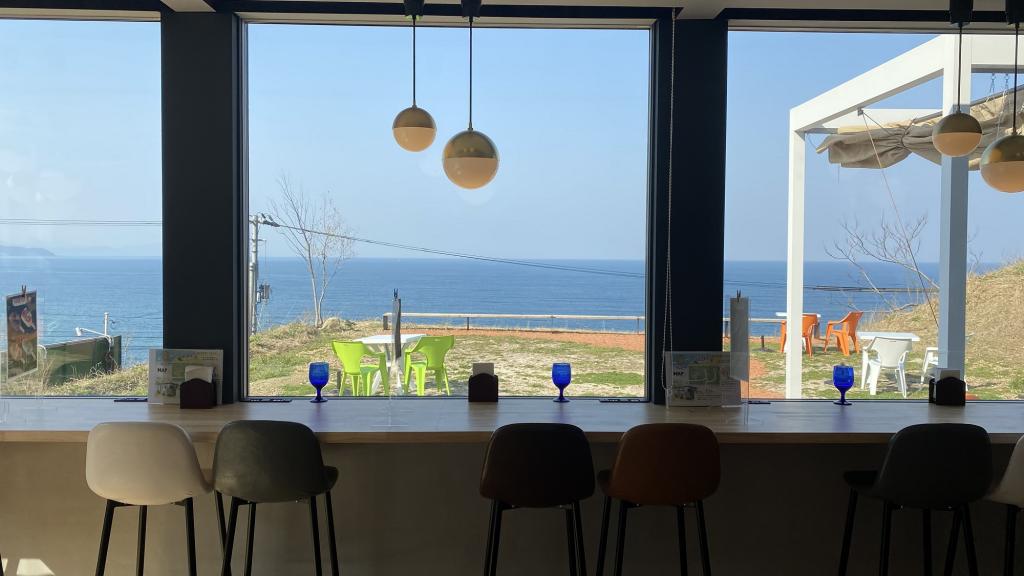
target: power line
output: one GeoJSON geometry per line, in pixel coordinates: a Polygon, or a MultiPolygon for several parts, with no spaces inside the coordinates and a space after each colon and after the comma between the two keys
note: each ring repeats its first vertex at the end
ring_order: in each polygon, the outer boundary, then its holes
{"type": "Polygon", "coordinates": [[[162,221],[158,220],[101,220],[79,219],[37,219],[15,218],[0,218],[0,225],[23,226],[84,226],[137,227],[162,226],[162,221]]]}

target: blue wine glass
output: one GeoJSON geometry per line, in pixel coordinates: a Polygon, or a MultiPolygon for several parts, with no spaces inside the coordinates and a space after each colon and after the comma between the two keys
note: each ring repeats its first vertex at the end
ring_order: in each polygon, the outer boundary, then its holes
{"type": "Polygon", "coordinates": [[[564,389],[571,383],[571,365],[568,363],[554,363],[552,366],[552,381],[559,390],[559,396],[553,401],[562,403],[570,401],[564,397],[564,389]]]}
{"type": "Polygon", "coordinates": [[[854,372],[852,366],[842,365],[837,365],[833,367],[833,384],[840,393],[840,400],[834,402],[835,404],[844,406],[853,404],[845,399],[845,393],[853,386],[854,380],[854,372]]]}
{"type": "Polygon", "coordinates": [[[330,377],[330,366],[328,362],[313,362],[309,364],[308,375],[310,384],[316,389],[316,397],[310,401],[316,403],[320,403],[328,401],[322,395],[322,390],[329,381],[330,377]]]}

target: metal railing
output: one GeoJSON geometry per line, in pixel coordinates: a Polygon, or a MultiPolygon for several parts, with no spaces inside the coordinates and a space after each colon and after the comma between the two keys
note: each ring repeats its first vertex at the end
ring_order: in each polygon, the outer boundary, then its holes
{"type": "MultiPolygon", "coordinates": [[[[646,316],[591,315],[551,314],[502,314],[480,313],[430,313],[402,312],[402,318],[420,318],[457,319],[465,321],[465,329],[471,329],[471,319],[481,320],[486,319],[542,320],[591,321],[603,321],[636,322],[636,333],[642,333],[646,316]]],[[[385,331],[390,329],[390,319],[393,314],[389,312],[382,315],[382,326],[385,331]]]]}

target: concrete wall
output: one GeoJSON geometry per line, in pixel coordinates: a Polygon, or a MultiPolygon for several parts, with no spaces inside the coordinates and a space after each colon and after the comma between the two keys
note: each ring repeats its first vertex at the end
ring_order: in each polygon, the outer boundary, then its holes
{"type": "MultiPolygon", "coordinates": [[[[340,445],[325,448],[325,459],[342,470],[334,495],[343,573],[347,576],[480,575],[489,507],[476,491],[483,445],[340,445]]],[[[841,470],[876,466],[883,454],[883,447],[726,446],[723,450],[723,483],[718,494],[706,503],[715,575],[779,574],[808,576],[834,573],[847,497],[840,476],[841,470]]],[[[0,443],[0,549],[11,574],[81,575],[93,573],[104,502],[89,491],[84,480],[85,445],[0,443]]],[[[567,568],[563,515],[550,511],[526,510],[506,513],[499,569],[503,575],[565,575],[567,568]]],[[[255,575],[312,574],[308,508],[301,503],[258,507],[255,575]]],[[[626,574],[678,574],[673,514],[663,509],[641,509],[631,514],[625,570],[626,574]]],[[[147,575],[185,575],[184,510],[170,506],[149,510],[147,575]]],[[[1002,568],[1003,509],[983,502],[973,507],[982,574],[997,574],[1002,568]]],[[[876,573],[879,544],[879,503],[863,500],[852,551],[851,575],[876,573]]],[[[894,519],[893,574],[920,574],[920,515],[913,511],[897,512],[894,519]]],[[[116,513],[107,574],[134,574],[136,510],[123,508],[116,513]]],[[[196,507],[200,574],[218,574],[220,557],[213,500],[203,498],[196,507]]],[[[584,505],[589,573],[593,574],[602,500],[597,496],[584,505]]],[[[944,553],[948,515],[937,515],[934,533],[936,559],[944,553]]],[[[595,446],[595,465],[607,466],[612,456],[612,446],[595,446]]],[[[210,464],[212,446],[199,445],[201,463],[210,464]]],[[[244,549],[244,520],[240,520],[236,560],[244,549]]],[[[690,561],[696,561],[695,525],[691,523],[690,561]]],[[[997,450],[997,470],[1005,464],[1009,448],[997,450]]],[[[957,574],[966,574],[961,548],[957,574]]]]}

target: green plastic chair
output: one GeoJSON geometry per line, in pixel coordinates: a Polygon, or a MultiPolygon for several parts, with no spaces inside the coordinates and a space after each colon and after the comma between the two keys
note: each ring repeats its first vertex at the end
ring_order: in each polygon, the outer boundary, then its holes
{"type": "Polygon", "coordinates": [[[364,343],[356,341],[332,341],[332,347],[342,366],[342,370],[338,385],[338,395],[342,395],[344,383],[347,377],[351,379],[351,390],[353,396],[370,395],[374,375],[379,373],[386,394],[389,387],[385,353],[376,354],[371,353],[364,343]],[[365,355],[377,358],[377,364],[363,364],[362,359],[365,355]]]}
{"type": "Polygon", "coordinates": [[[405,356],[404,386],[407,391],[411,372],[415,371],[418,396],[424,396],[426,370],[432,370],[439,393],[443,381],[445,394],[450,396],[450,391],[447,373],[444,361],[447,352],[454,347],[455,338],[452,334],[448,336],[425,336],[418,340],[415,345],[405,356]],[[426,361],[413,361],[412,356],[416,352],[424,357],[426,361]]]}

